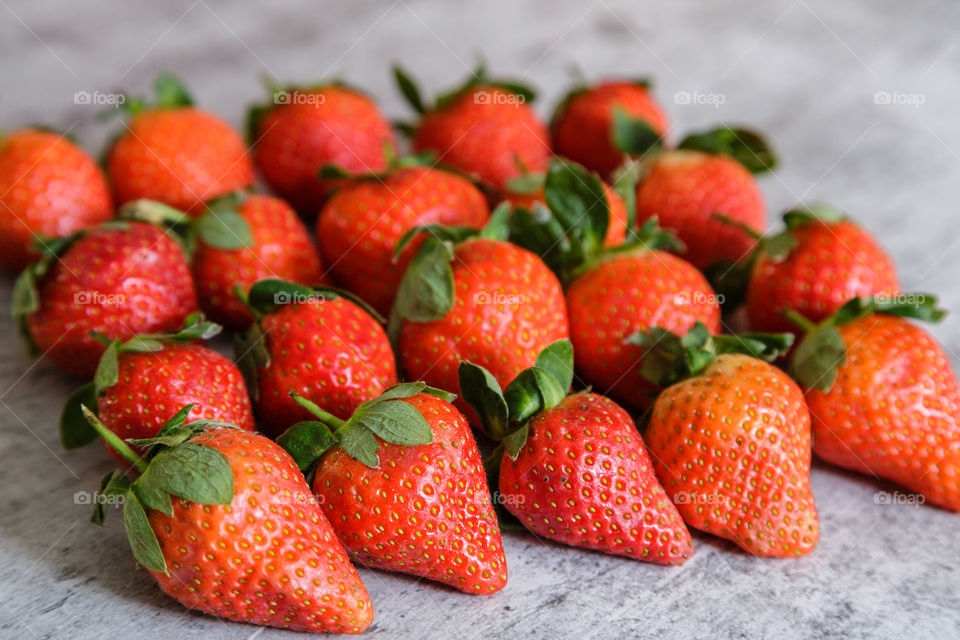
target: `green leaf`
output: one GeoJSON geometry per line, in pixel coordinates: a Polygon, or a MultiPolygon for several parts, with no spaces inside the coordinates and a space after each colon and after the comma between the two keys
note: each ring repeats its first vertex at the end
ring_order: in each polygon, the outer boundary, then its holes
{"type": "Polygon", "coordinates": [[[349,456],[374,469],[379,467],[379,459],[377,453],[380,447],[372,431],[365,428],[349,428],[335,434],[340,445],[349,456]]]}
{"type": "Polygon", "coordinates": [[[840,333],[832,324],[816,328],[807,334],[797,348],[792,359],[790,373],[804,389],[817,389],[825,392],[829,391],[835,381],[838,367],[845,363],[846,346],[840,333]]]}
{"type": "Polygon", "coordinates": [[[791,333],[743,333],[734,335],[716,335],[711,338],[716,354],[735,353],[746,354],[766,362],[772,362],[789,351],[795,341],[795,335],[791,333]]]}
{"type": "Polygon", "coordinates": [[[427,108],[423,101],[419,90],[416,84],[406,72],[399,65],[394,65],[393,70],[394,78],[401,93],[404,97],[409,105],[413,108],[416,113],[421,114],[425,113],[427,108]]]}
{"type": "Polygon", "coordinates": [[[447,244],[432,236],[427,238],[405,272],[398,290],[394,312],[400,318],[414,322],[428,322],[443,318],[453,307],[455,291],[451,261],[453,257],[453,251],[447,244]]]}
{"type": "Polygon", "coordinates": [[[193,101],[182,82],[175,75],[164,71],[159,74],[155,80],[154,87],[156,102],[156,106],[160,108],[169,108],[188,107],[193,105],[193,101]]]}
{"type": "Polygon", "coordinates": [[[91,382],[82,386],[70,395],[61,412],[59,427],[60,440],[63,447],[68,450],[86,446],[98,438],[96,430],[92,428],[85,418],[81,409],[81,405],[86,405],[90,407],[97,407],[97,393],[95,384],[91,382]]]}
{"type": "Polygon", "coordinates": [[[167,569],[166,563],[156,536],[150,525],[145,511],[134,491],[128,490],[125,497],[123,511],[125,528],[132,551],[137,562],[146,568],[156,571],[166,573],[167,569]]]}
{"type": "Polygon", "coordinates": [[[107,503],[100,496],[110,497],[125,496],[127,491],[130,487],[130,483],[120,470],[115,470],[108,473],[102,478],[97,494],[97,498],[94,502],[94,509],[90,519],[92,523],[102,526],[104,522],[107,503]]]}
{"type": "Polygon", "coordinates": [[[336,163],[326,163],[319,168],[318,177],[323,180],[349,179],[355,175],[336,163]]]}
{"type": "Polygon", "coordinates": [[[557,217],[568,236],[580,262],[595,256],[603,245],[609,221],[609,205],[603,183],[597,175],[572,162],[564,160],[554,160],[549,166],[544,185],[544,195],[546,203],[553,215],[557,217]]]}
{"type": "Polygon", "coordinates": [[[641,118],[636,118],[627,113],[621,106],[614,107],[611,134],[611,140],[614,147],[629,155],[640,156],[653,152],[658,152],[662,146],[663,140],[650,125],[647,121],[641,118]]]}
{"type": "Polygon", "coordinates": [[[11,310],[13,317],[23,316],[36,312],[40,307],[40,300],[37,285],[36,271],[33,265],[26,268],[20,273],[15,282],[12,294],[11,310]]]}
{"type": "Polygon", "coordinates": [[[536,360],[535,366],[550,373],[564,390],[569,390],[572,384],[574,375],[574,355],[572,343],[564,338],[549,345],[541,351],[536,360]]]}
{"type": "Polygon", "coordinates": [[[501,241],[506,242],[509,238],[509,220],[512,214],[509,202],[501,202],[492,212],[487,222],[479,232],[478,237],[486,239],[501,241]]]}
{"type": "Polygon", "coordinates": [[[96,388],[96,394],[115,385],[118,380],[118,345],[117,341],[111,341],[107,346],[98,364],[94,377],[94,384],[96,388]]]}
{"type": "Polygon", "coordinates": [[[528,195],[532,195],[537,193],[544,186],[545,174],[541,173],[523,173],[525,174],[508,179],[505,184],[506,190],[509,194],[528,195]]]}
{"type": "Polygon", "coordinates": [[[456,393],[452,393],[445,390],[429,386],[425,386],[422,392],[438,397],[449,403],[451,403],[455,401],[457,397],[456,393]]]}
{"type": "Polygon", "coordinates": [[[489,371],[482,367],[466,361],[459,363],[458,372],[462,398],[475,409],[480,418],[482,427],[487,435],[496,440],[502,439],[508,432],[509,411],[500,386],[498,382],[489,371]]]}
{"type": "Polygon", "coordinates": [[[433,441],[433,435],[427,420],[414,406],[401,400],[378,402],[357,411],[347,422],[343,429],[351,428],[355,425],[368,429],[383,440],[393,444],[411,446],[427,444],[433,441]]]}
{"type": "Polygon", "coordinates": [[[781,262],[787,258],[794,248],[796,248],[798,241],[792,229],[788,228],[778,233],[767,236],[762,240],[762,245],[764,253],[774,262],[781,262]]]}
{"type": "MultiPolygon", "coordinates": [[[[309,300],[328,298],[323,292],[312,287],[284,280],[271,278],[257,281],[251,287],[248,294],[247,306],[256,313],[261,314],[271,313],[278,305],[302,304],[309,300]]],[[[330,299],[337,297],[331,293],[330,299]]]]}
{"type": "Polygon", "coordinates": [[[222,453],[210,446],[189,442],[162,451],[154,457],[149,466],[152,482],[159,489],[171,494],[199,504],[230,504],[234,496],[234,477],[230,464],[222,453]]]}
{"type": "Polygon", "coordinates": [[[323,423],[316,421],[302,421],[293,425],[277,438],[276,442],[292,456],[299,469],[304,472],[308,471],[324,453],[337,444],[336,440],[328,427],[323,423]]]}
{"type": "Polygon", "coordinates": [[[260,393],[259,376],[259,369],[268,366],[270,362],[270,354],[266,347],[265,338],[258,322],[254,322],[246,331],[237,332],[234,336],[234,348],[235,360],[253,402],[258,402],[260,393]]]}
{"type": "Polygon", "coordinates": [[[522,103],[531,104],[536,100],[537,95],[535,91],[527,85],[514,81],[497,80],[487,83],[491,86],[499,88],[522,98],[522,103]]]}
{"type": "Polygon", "coordinates": [[[219,249],[233,250],[251,246],[254,242],[250,227],[246,220],[237,212],[224,210],[218,211],[211,209],[197,221],[197,228],[200,239],[206,244],[219,249]]]}
{"type": "Polygon", "coordinates": [[[173,515],[173,507],[170,494],[161,488],[154,479],[149,466],[147,470],[133,483],[132,488],[144,507],[159,511],[169,516],[173,515]]]}
{"type": "Polygon", "coordinates": [[[503,442],[505,452],[511,459],[516,460],[519,454],[527,440],[529,435],[529,426],[525,422],[520,428],[509,434],[504,437],[503,442]]]}
{"type": "Polygon", "coordinates": [[[413,382],[399,383],[387,389],[371,402],[379,402],[389,400],[409,398],[423,392],[427,387],[426,383],[421,381],[413,382]]]}
{"type": "Polygon", "coordinates": [[[630,240],[630,234],[634,233],[637,215],[637,208],[636,189],[639,178],[639,163],[635,162],[631,162],[623,168],[615,173],[613,180],[613,188],[624,202],[627,213],[627,226],[628,233],[627,240],[630,240]]]}
{"type": "Polygon", "coordinates": [[[788,229],[794,229],[800,226],[813,222],[818,222],[833,223],[840,222],[846,219],[846,215],[840,210],[827,204],[818,203],[810,205],[796,207],[785,212],[782,217],[785,224],[788,229]]]}
{"type": "Polygon", "coordinates": [[[133,352],[142,353],[159,351],[163,349],[163,344],[160,340],[146,336],[136,336],[121,345],[117,350],[121,352],[133,352]]]}
{"type": "Polygon", "coordinates": [[[183,225],[191,221],[190,216],[186,213],[161,202],[145,199],[140,199],[124,203],[118,210],[118,219],[131,219],[146,222],[161,227],[183,225]]]}
{"type": "Polygon", "coordinates": [[[554,407],[566,396],[567,390],[562,388],[554,377],[546,371],[537,367],[531,367],[521,372],[505,389],[503,395],[509,410],[510,419],[512,423],[524,423],[541,411],[554,407]]]}
{"type": "Polygon", "coordinates": [[[713,154],[721,154],[730,156],[754,174],[760,174],[771,170],[777,165],[777,159],[772,149],[764,138],[760,134],[746,129],[725,127],[688,136],[678,145],[678,149],[695,150],[713,154]]]}

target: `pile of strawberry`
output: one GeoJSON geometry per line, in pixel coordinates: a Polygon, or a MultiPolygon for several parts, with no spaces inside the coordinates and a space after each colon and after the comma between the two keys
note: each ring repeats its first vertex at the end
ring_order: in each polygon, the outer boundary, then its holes
{"type": "MultiPolygon", "coordinates": [[[[559,543],[665,565],[682,565],[695,551],[688,527],[721,537],[758,556],[797,557],[813,552],[821,533],[810,478],[811,457],[902,485],[938,507],[960,511],[960,394],[948,357],[932,337],[911,320],[936,321],[943,315],[930,295],[902,293],[890,257],[861,226],[827,206],[800,207],[783,214],[784,230],[763,237],[768,217],[754,175],[774,168],[775,157],[761,136],[725,126],[677,139],[645,82],[617,81],[579,87],[562,100],[548,128],[532,110],[530,90],[477,72],[469,82],[428,104],[405,72],[394,73],[419,120],[405,128],[413,153],[399,157],[395,132],[369,97],[345,84],[279,88],[250,114],[248,143],[219,117],[197,108],[173,76],[159,77],[155,102],[129,99],[127,119],[106,151],[103,170],[68,138],[30,129],[0,138],[0,262],[18,271],[12,310],[29,347],[64,371],[86,380],[63,408],[59,435],[67,449],[101,440],[122,466],[104,478],[99,492],[120,502],[133,556],[184,606],[235,620],[308,631],[363,632],[375,611],[354,563],[426,578],[470,594],[494,594],[508,583],[501,529],[525,530],[559,543]],[[204,344],[225,327],[235,333],[235,362],[204,344]],[[269,185],[271,195],[251,190],[257,174],[269,185]]],[[[107,515],[100,500],[93,521],[107,515]]]]}

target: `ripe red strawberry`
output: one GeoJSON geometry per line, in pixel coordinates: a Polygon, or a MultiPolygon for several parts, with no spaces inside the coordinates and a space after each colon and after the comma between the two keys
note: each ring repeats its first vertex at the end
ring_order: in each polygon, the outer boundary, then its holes
{"type": "Polygon", "coordinates": [[[78,232],[49,245],[47,254],[20,274],[14,291],[13,310],[28,343],[65,372],[90,379],[105,348],[90,333],[97,332],[112,340],[126,341],[138,334],[178,330],[189,314],[197,310],[197,302],[189,269],[179,244],[156,226],[139,222],[115,221],[78,232]]]}
{"type": "Polygon", "coordinates": [[[404,72],[395,67],[395,75],[401,91],[421,118],[414,131],[412,140],[415,151],[436,151],[439,161],[458,169],[495,190],[504,191],[509,180],[528,172],[536,173],[546,171],[551,155],[548,131],[529,104],[534,98],[533,92],[516,84],[495,82],[486,78],[483,69],[479,69],[465,85],[439,99],[432,108],[423,103],[418,89],[404,72]]]}
{"type": "Polygon", "coordinates": [[[479,414],[487,434],[503,442],[499,471],[499,495],[506,509],[534,534],[562,543],[665,565],[681,564],[694,553],[691,538],[680,517],[654,475],[650,460],[630,415],[608,398],[587,391],[566,396],[573,377],[573,348],[565,339],[550,346],[540,355],[535,366],[524,371],[503,391],[486,369],[464,361],[460,366],[460,378],[465,397],[479,414]]]}
{"type": "Polygon", "coordinates": [[[755,356],[773,360],[790,346],[793,334],[712,337],[701,323],[682,339],[675,334],[658,329],[639,337],[646,350],[643,367],[651,380],[664,387],[653,407],[644,436],[657,474],[688,525],[730,540],[748,552],[760,556],[790,557],[811,553],[819,539],[819,521],[810,484],[811,440],[810,415],[801,390],[785,373],[755,356]]]}
{"type": "Polygon", "coordinates": [[[113,207],[108,185],[102,171],[88,155],[64,136],[37,130],[25,130],[0,137],[0,265],[12,270],[21,270],[41,255],[31,247],[33,243],[63,236],[107,220],[113,216],[113,207]]]}
{"type": "Polygon", "coordinates": [[[324,257],[330,264],[336,280],[346,288],[356,293],[384,315],[389,313],[403,273],[419,246],[419,242],[413,243],[394,261],[394,249],[403,235],[419,225],[437,224],[482,228],[488,220],[489,214],[484,195],[468,180],[451,172],[425,167],[395,168],[384,175],[359,176],[336,192],[322,209],[317,224],[317,236],[324,257]]]}
{"type": "Polygon", "coordinates": [[[746,290],[746,307],[751,328],[760,331],[790,331],[796,328],[783,313],[789,309],[799,313],[814,323],[818,323],[837,311],[846,301],[854,297],[875,295],[896,296],[901,291],[893,261],[878,243],[864,230],[835,210],[821,206],[795,210],[784,213],[785,231],[759,240],[758,249],[742,262],[750,272],[746,290]]]}
{"type": "Polygon", "coordinates": [[[715,334],[720,331],[720,310],[717,297],[702,274],[687,262],[658,248],[677,247],[674,237],[657,229],[655,221],[651,220],[624,246],[605,251],[601,239],[608,215],[605,207],[596,206],[599,181],[596,177],[593,186],[561,200],[550,210],[531,215],[515,210],[511,220],[511,238],[541,255],[566,284],[566,300],[570,323],[570,336],[577,354],[578,371],[585,381],[633,409],[644,410],[650,405],[650,395],[656,390],[641,374],[638,364],[642,349],[625,341],[629,335],[658,325],[684,332],[700,320],[715,334]]]}
{"type": "Polygon", "coordinates": [[[249,119],[249,135],[257,166],[271,188],[303,214],[311,218],[318,212],[336,181],[318,180],[318,173],[323,166],[333,164],[354,173],[379,172],[387,167],[386,147],[396,147],[392,129],[373,101],[362,93],[344,86],[332,84],[315,87],[280,89],[273,92],[272,103],[252,108],[249,119]]]}
{"type": "MultiPolygon", "coordinates": [[[[457,367],[461,361],[467,360],[488,368],[499,383],[506,385],[522,370],[532,365],[538,353],[548,344],[568,337],[567,316],[560,283],[545,264],[534,254],[497,237],[505,237],[504,208],[479,235],[456,243],[455,230],[440,228],[433,229],[404,275],[391,322],[398,335],[398,348],[402,366],[408,377],[459,394],[457,367]]],[[[463,410],[466,406],[458,399],[457,406],[463,410]]]]}
{"type": "MultiPolygon", "coordinates": [[[[66,449],[84,446],[98,437],[81,413],[81,404],[94,408],[103,425],[124,440],[152,438],[179,409],[187,405],[191,407],[187,417],[194,420],[204,419],[229,423],[248,431],[254,430],[251,406],[242,375],[232,362],[215,351],[196,342],[216,336],[222,328],[204,320],[200,314],[192,314],[179,331],[174,333],[141,335],[124,342],[110,341],[100,362],[94,379],[76,391],[64,406],[60,424],[60,439],[66,449]]],[[[108,445],[107,452],[122,463],[123,457],[108,445]]],[[[145,452],[142,448],[133,447],[139,454],[145,452]]]]}
{"type": "Polygon", "coordinates": [[[637,219],[640,224],[656,215],[664,228],[674,232],[686,246],[684,257],[701,270],[723,260],[736,261],[748,254],[755,242],[748,232],[717,219],[715,214],[721,214],[756,232],[762,232],[766,225],[766,213],[762,194],[751,172],[761,173],[775,166],[775,159],[763,139],[747,130],[723,128],[708,133],[691,135],[681,142],[677,150],[656,154],[651,152],[644,160],[636,195],[637,219]]]}
{"type": "Polygon", "coordinates": [[[792,372],[805,391],[813,420],[814,454],[829,463],[891,481],[923,495],[926,500],[952,511],[960,511],[960,391],[947,354],[930,334],[904,319],[908,317],[937,322],[943,315],[934,298],[923,294],[891,298],[855,298],[816,327],[796,314],[792,315],[809,331],[793,356],[792,372]]]}
{"type": "Polygon", "coordinates": [[[235,346],[237,359],[246,377],[260,428],[274,438],[299,420],[308,419],[309,413],[294,401],[290,394],[295,393],[315,402],[324,410],[342,419],[348,418],[361,404],[378,396],[383,390],[397,382],[396,363],[388,338],[376,314],[357,299],[348,296],[342,291],[322,287],[314,288],[273,279],[259,281],[250,288],[246,304],[257,320],[244,334],[238,334],[235,346]]]}
{"type": "Polygon", "coordinates": [[[176,79],[167,74],[161,74],[156,85],[157,105],[145,107],[141,101],[130,101],[132,117],[108,151],[106,166],[118,205],[138,199],[156,200],[192,214],[199,214],[203,209],[204,202],[251,186],[254,180],[253,168],[242,137],[220,118],[210,113],[193,107],[190,97],[176,79]]]}
{"type": "Polygon", "coordinates": [[[624,135],[623,129],[642,127],[648,130],[651,136],[663,137],[668,129],[667,117],[651,95],[648,80],[635,81],[605,81],[589,87],[577,88],[566,96],[555,111],[551,124],[553,147],[557,154],[569,158],[606,177],[611,177],[623,161],[624,152],[616,146],[617,135],[624,135]]]}
{"type": "Polygon", "coordinates": [[[271,196],[238,194],[211,203],[199,224],[198,242],[193,256],[192,267],[201,307],[212,319],[230,328],[241,329],[249,326],[254,319],[235,293],[235,286],[247,290],[257,280],[276,278],[306,285],[326,284],[321,260],[309,232],[291,207],[282,200],[271,196]]]}
{"type": "MultiPolygon", "coordinates": [[[[569,196],[570,192],[586,187],[590,180],[599,178],[593,177],[581,167],[561,160],[554,160],[546,174],[529,174],[510,182],[504,200],[515,208],[524,208],[531,212],[537,204],[550,208],[550,202],[562,209],[564,200],[569,196]]],[[[617,190],[600,180],[604,195],[604,202],[608,210],[608,222],[603,244],[608,247],[614,247],[623,244],[627,235],[627,229],[633,227],[633,219],[634,209],[628,207],[627,203],[617,190]]],[[[631,204],[634,199],[631,193],[631,204]]]]}
{"type": "MultiPolygon", "coordinates": [[[[156,439],[135,443],[152,445],[146,459],[142,459],[86,409],[91,425],[142,473],[132,484],[120,470],[107,474],[99,492],[123,504],[124,525],[136,561],[150,571],[162,590],[186,607],[232,620],[301,631],[360,633],[372,623],[373,610],[367,591],[289,454],[265,437],[205,420],[184,425],[186,411],[181,411],[163,428],[156,439]]],[[[101,525],[105,516],[103,504],[96,505],[93,521],[101,525]]]]}
{"type": "Polygon", "coordinates": [[[434,580],[471,594],[491,594],[506,586],[507,570],[498,522],[492,504],[480,455],[465,418],[450,402],[453,396],[419,382],[398,385],[359,408],[346,422],[300,399],[319,421],[302,422],[289,430],[277,441],[291,452],[303,471],[316,467],[312,486],[331,524],[353,560],[371,567],[406,573],[434,580]]]}

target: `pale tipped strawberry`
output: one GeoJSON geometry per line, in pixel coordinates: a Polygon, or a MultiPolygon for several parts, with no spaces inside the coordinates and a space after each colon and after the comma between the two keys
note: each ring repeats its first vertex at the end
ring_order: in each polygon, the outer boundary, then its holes
{"type": "Polygon", "coordinates": [[[156,226],[139,222],[117,220],[84,230],[47,244],[43,257],[22,272],[15,285],[12,307],[22,334],[32,351],[41,354],[66,372],[88,379],[92,377],[105,347],[92,336],[97,332],[110,340],[126,341],[139,334],[175,331],[182,326],[187,316],[197,310],[197,300],[190,272],[181,247],[175,239],[156,226]]]}
{"type": "Polygon", "coordinates": [[[360,405],[378,396],[383,390],[398,382],[394,354],[378,314],[348,292],[327,287],[310,287],[280,280],[268,279],[257,282],[244,294],[246,306],[257,320],[245,331],[236,335],[235,352],[238,363],[246,378],[260,428],[274,438],[297,422],[311,416],[289,394],[296,393],[314,402],[324,410],[342,419],[349,418],[360,405]]]}
{"type": "MultiPolygon", "coordinates": [[[[182,406],[191,405],[188,416],[192,420],[206,419],[229,423],[248,431],[254,430],[251,406],[242,375],[232,362],[215,351],[199,343],[218,334],[221,326],[205,321],[199,313],[188,316],[183,327],[176,332],[140,335],[125,341],[100,339],[107,344],[93,380],[72,393],[63,409],[60,422],[60,440],[66,449],[80,448],[98,438],[83,416],[80,407],[86,405],[95,411],[106,428],[124,440],[152,438],[182,406]]],[[[122,463],[120,454],[108,446],[108,453],[122,463]]],[[[140,454],[143,449],[132,447],[140,454]]]]}
{"type": "Polygon", "coordinates": [[[607,398],[591,392],[567,394],[573,379],[573,348],[568,340],[553,343],[541,352],[534,366],[523,371],[504,390],[485,368],[466,362],[460,364],[459,375],[464,397],[475,409],[488,436],[503,443],[495,453],[498,466],[499,498],[505,508],[533,533],[560,543],[665,565],[680,565],[693,554],[693,544],[683,521],[654,474],[650,459],[629,413],[607,398]]]}
{"type": "MultiPolygon", "coordinates": [[[[151,439],[133,440],[133,444],[150,447],[142,458],[84,406],[83,410],[92,427],[141,474],[132,482],[122,470],[109,473],[101,483],[100,494],[123,504],[123,521],[136,562],[147,569],[163,591],[186,607],[231,620],[300,631],[360,633],[372,623],[373,610],[368,593],[292,458],[280,447],[265,437],[212,421],[185,422],[189,407],[184,407],[151,439]]],[[[104,503],[97,502],[92,522],[102,525],[105,515],[104,503]]]]}
{"type": "Polygon", "coordinates": [[[833,315],[815,325],[796,312],[790,315],[807,332],[792,357],[791,372],[805,391],[813,422],[814,453],[824,461],[861,473],[888,480],[921,494],[929,502],[953,511],[960,511],[960,390],[949,358],[933,336],[907,319],[936,322],[946,314],[936,306],[936,298],[924,293],[890,297],[878,296],[852,299],[833,315]]]}
{"type": "Polygon", "coordinates": [[[466,593],[481,595],[495,593],[507,584],[507,569],[501,537],[480,455],[465,417],[451,404],[452,395],[419,382],[396,385],[360,407],[344,421],[303,398],[295,398],[314,418],[294,425],[278,439],[305,472],[313,471],[312,487],[335,531],[353,559],[373,568],[402,572],[443,583],[466,593]]]}
{"type": "Polygon", "coordinates": [[[644,435],[657,475],[688,525],[729,540],[753,555],[779,557],[803,556],[813,551],[819,539],[819,522],[810,482],[811,444],[810,414],[800,388],[784,372],[768,363],[786,351],[792,343],[793,334],[746,334],[739,336],[712,336],[701,323],[683,337],[658,328],[633,337],[644,346],[643,373],[663,389],[654,403],[644,435]]]}

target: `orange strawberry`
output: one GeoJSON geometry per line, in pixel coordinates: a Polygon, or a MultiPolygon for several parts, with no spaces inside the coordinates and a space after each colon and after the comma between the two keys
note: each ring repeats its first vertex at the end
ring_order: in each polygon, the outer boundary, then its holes
{"type": "Polygon", "coordinates": [[[487,434],[503,444],[495,453],[499,467],[499,495],[506,509],[533,533],[561,543],[666,565],[682,564],[694,551],[690,536],[677,511],[655,477],[647,452],[630,416],[611,400],[590,391],[566,395],[573,378],[573,347],[565,339],[549,346],[538,356],[535,366],[525,370],[503,390],[488,370],[468,362],[460,363],[459,374],[464,396],[477,413],[487,434]]]}
{"type": "Polygon", "coordinates": [[[282,435],[277,442],[289,450],[303,471],[315,467],[313,489],[351,558],[371,567],[402,572],[438,581],[467,593],[490,594],[503,589],[507,580],[506,559],[480,455],[465,418],[450,403],[454,396],[417,382],[397,385],[362,406],[345,422],[302,398],[296,399],[320,421],[300,422],[282,435]]]}
{"type": "Polygon", "coordinates": [[[191,99],[177,79],[168,74],[161,74],[156,81],[157,105],[148,107],[142,100],[127,101],[127,108],[133,117],[108,150],[106,165],[118,206],[137,199],[155,200],[192,214],[201,214],[205,202],[252,185],[254,178],[253,167],[242,138],[225,122],[213,114],[193,107],[191,99]]]}
{"type": "Polygon", "coordinates": [[[810,484],[811,440],[810,415],[801,390],[785,373],[767,363],[789,348],[793,334],[725,336],[711,336],[704,325],[698,324],[683,338],[659,328],[636,337],[644,347],[643,372],[656,384],[665,387],[655,401],[644,436],[657,474],[688,525],[730,540],[748,552],[760,556],[790,557],[811,553],[819,539],[819,521],[810,484]]]}
{"type": "Polygon", "coordinates": [[[829,463],[891,481],[919,493],[928,501],[953,511],[960,511],[960,390],[948,356],[932,336],[905,318],[938,321],[945,315],[931,295],[917,294],[892,297],[854,298],[832,315],[815,326],[796,312],[790,315],[808,332],[794,353],[791,371],[805,391],[813,420],[814,453],[829,463]]]}
{"type": "Polygon", "coordinates": [[[0,263],[8,269],[21,270],[41,255],[31,247],[36,242],[69,235],[76,231],[108,220],[114,213],[108,185],[102,171],[84,151],[62,135],[39,130],[25,130],[0,137],[0,263]]]}
{"type": "Polygon", "coordinates": [[[338,181],[318,179],[318,173],[323,166],[332,164],[354,173],[379,172],[387,167],[386,149],[396,147],[392,129],[372,99],[360,92],[338,83],[306,88],[275,89],[270,104],[254,107],[249,114],[249,139],[254,151],[257,166],[272,189],[308,218],[315,216],[338,181]]]}
{"type": "MultiPolygon", "coordinates": [[[[185,422],[188,406],[179,411],[152,440],[134,440],[134,444],[151,446],[143,459],[84,407],[84,412],[92,427],[142,474],[132,482],[119,470],[105,476],[99,493],[123,504],[124,525],[136,561],[150,571],[162,590],[188,608],[237,621],[301,631],[360,633],[372,623],[373,610],[368,593],[290,455],[267,438],[212,421],[185,422]]],[[[92,521],[101,525],[106,514],[99,500],[92,521]]]]}

